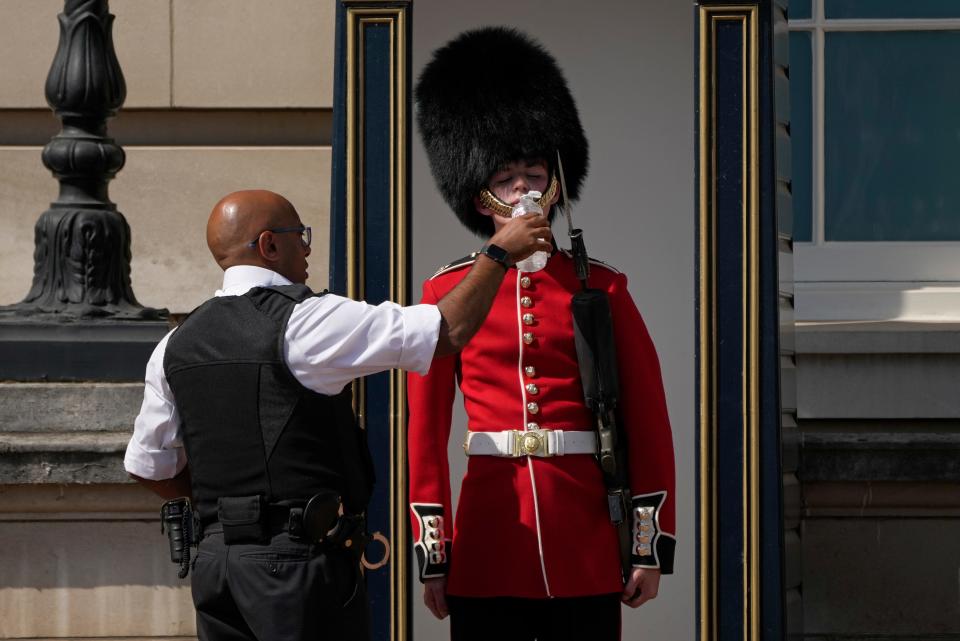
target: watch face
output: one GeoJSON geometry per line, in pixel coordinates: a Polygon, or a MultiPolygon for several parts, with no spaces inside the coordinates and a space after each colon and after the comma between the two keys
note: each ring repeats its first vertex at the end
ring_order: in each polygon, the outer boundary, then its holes
{"type": "Polygon", "coordinates": [[[489,244],[484,247],[483,253],[492,259],[505,265],[507,265],[507,252],[500,247],[494,244],[489,244]]]}

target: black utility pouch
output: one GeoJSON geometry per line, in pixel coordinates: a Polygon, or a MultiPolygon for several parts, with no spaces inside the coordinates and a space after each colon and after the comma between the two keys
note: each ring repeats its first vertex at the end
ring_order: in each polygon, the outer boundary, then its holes
{"type": "Polygon", "coordinates": [[[218,518],[223,530],[224,542],[228,544],[259,542],[266,538],[264,499],[261,495],[241,497],[222,497],[218,499],[218,518]]]}

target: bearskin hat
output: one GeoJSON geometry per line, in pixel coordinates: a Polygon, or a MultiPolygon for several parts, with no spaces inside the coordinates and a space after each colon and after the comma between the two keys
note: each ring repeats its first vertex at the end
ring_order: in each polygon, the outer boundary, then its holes
{"type": "Polygon", "coordinates": [[[465,32],[437,50],[421,74],[415,89],[418,125],[429,159],[433,176],[443,197],[464,225],[479,236],[490,237],[494,231],[492,219],[477,212],[474,199],[487,184],[490,176],[506,164],[517,159],[543,158],[554,171],[557,149],[561,154],[570,200],[577,200],[588,166],[588,146],[574,101],[557,62],[540,44],[517,30],[504,27],[489,27],[465,32]]]}

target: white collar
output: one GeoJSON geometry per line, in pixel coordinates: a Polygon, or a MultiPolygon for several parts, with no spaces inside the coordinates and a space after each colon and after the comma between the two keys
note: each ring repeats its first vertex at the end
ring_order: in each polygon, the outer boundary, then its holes
{"type": "Polygon", "coordinates": [[[278,273],[262,267],[249,265],[239,265],[230,267],[224,271],[222,288],[215,292],[215,296],[241,296],[254,287],[261,287],[291,285],[291,281],[278,273]]]}

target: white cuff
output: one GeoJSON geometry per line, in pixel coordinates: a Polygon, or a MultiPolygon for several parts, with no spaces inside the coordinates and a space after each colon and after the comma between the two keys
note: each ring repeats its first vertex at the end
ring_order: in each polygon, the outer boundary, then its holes
{"type": "Polygon", "coordinates": [[[124,459],[124,467],[127,472],[148,480],[162,480],[174,478],[187,464],[185,452],[182,448],[154,451],[147,451],[132,438],[127,447],[124,459]]]}
{"type": "Polygon", "coordinates": [[[424,375],[428,372],[434,356],[439,335],[441,316],[437,306],[425,304],[402,307],[404,332],[402,349],[398,368],[424,375]]]}

